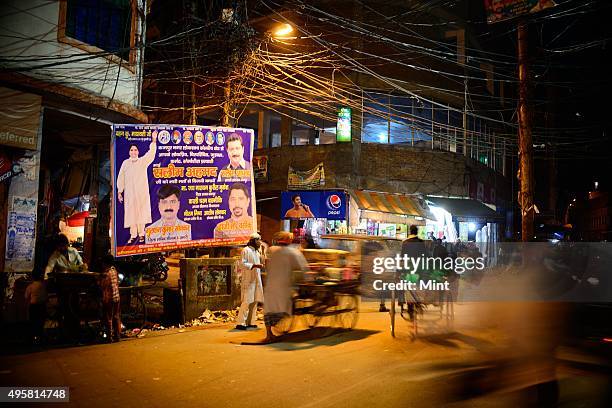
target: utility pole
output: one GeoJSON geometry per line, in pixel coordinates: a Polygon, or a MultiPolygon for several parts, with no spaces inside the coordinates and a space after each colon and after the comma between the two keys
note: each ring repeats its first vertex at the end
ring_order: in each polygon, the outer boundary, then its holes
{"type": "Polygon", "coordinates": [[[228,76],[224,90],[224,100],[222,108],[223,110],[223,114],[221,122],[221,126],[226,127],[234,127],[234,120],[232,116],[233,111],[232,107],[231,94],[231,80],[228,76]]]}
{"type": "Polygon", "coordinates": [[[519,203],[521,207],[522,219],[521,238],[523,242],[530,241],[534,235],[534,221],[535,219],[533,173],[533,146],[530,119],[530,113],[527,102],[528,94],[528,83],[529,83],[527,62],[528,44],[528,34],[527,25],[524,20],[520,20],[518,24],[518,47],[519,107],[518,111],[519,131],[518,137],[519,141],[519,170],[517,176],[520,184],[519,199],[519,203]]]}
{"type": "Polygon", "coordinates": [[[467,129],[468,125],[467,120],[467,115],[468,103],[467,98],[468,82],[467,78],[464,78],[464,101],[463,118],[462,116],[463,122],[463,152],[464,156],[468,156],[468,133],[467,129]]]}
{"type": "Polygon", "coordinates": [[[191,125],[197,125],[196,103],[195,92],[195,84],[194,80],[192,80],[191,85],[191,92],[192,104],[191,121],[191,125]]]}

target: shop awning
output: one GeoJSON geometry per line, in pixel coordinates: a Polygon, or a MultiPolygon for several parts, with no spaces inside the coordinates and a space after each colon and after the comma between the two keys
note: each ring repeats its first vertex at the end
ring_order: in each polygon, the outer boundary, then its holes
{"type": "Polygon", "coordinates": [[[66,224],[70,227],[75,227],[84,226],[85,224],[85,219],[90,216],[89,215],[89,211],[85,211],[81,212],[78,212],[73,214],[69,217],[66,220],[66,224]]]}
{"type": "Polygon", "coordinates": [[[349,191],[351,196],[355,201],[358,208],[362,210],[376,212],[399,215],[427,218],[428,219],[435,219],[429,211],[425,202],[421,198],[414,196],[378,192],[354,190],[349,191]]]}
{"type": "Polygon", "coordinates": [[[492,209],[481,202],[473,199],[450,198],[432,197],[427,196],[426,200],[438,207],[442,208],[451,214],[454,221],[465,222],[498,222],[504,219],[503,215],[499,214],[492,209]]]}

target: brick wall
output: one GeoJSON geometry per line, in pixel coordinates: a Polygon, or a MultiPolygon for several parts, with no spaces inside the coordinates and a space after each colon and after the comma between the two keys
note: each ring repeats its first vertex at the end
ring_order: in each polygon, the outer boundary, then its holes
{"type": "Polygon", "coordinates": [[[353,144],[343,144],[303,146],[286,146],[275,148],[256,150],[255,155],[267,155],[269,159],[269,182],[256,184],[256,193],[264,193],[286,190],[288,166],[303,170],[312,168],[321,161],[325,164],[326,188],[364,189],[399,193],[450,196],[469,196],[469,180],[481,182],[496,189],[498,205],[511,200],[510,184],[506,177],[475,161],[456,153],[416,148],[409,146],[374,144],[360,144],[361,154],[357,166],[353,165],[353,144]]]}

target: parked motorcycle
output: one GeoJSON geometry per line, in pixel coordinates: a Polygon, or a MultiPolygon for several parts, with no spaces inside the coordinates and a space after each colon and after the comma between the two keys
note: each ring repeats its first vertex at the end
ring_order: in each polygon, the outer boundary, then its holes
{"type": "Polygon", "coordinates": [[[169,266],[166,261],[163,253],[152,253],[152,254],[132,256],[116,260],[115,264],[119,272],[120,284],[127,286],[134,286],[140,278],[152,281],[154,285],[159,281],[165,281],[168,277],[169,266]]]}

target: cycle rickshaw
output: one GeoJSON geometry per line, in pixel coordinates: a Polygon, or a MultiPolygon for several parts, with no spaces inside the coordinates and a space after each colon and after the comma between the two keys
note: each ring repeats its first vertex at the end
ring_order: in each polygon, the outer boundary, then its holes
{"type": "MultiPolygon", "coordinates": [[[[448,282],[449,290],[409,289],[399,291],[395,289],[391,292],[390,324],[391,335],[395,338],[396,319],[400,318],[410,323],[411,327],[411,337],[414,341],[419,335],[419,322],[426,322],[438,326],[447,331],[452,328],[454,320],[454,305],[457,281],[458,280],[440,276],[439,279],[444,282],[448,282]],[[406,304],[406,309],[402,308],[398,314],[396,308],[397,299],[406,304]],[[430,312],[432,310],[438,314],[435,318],[430,312]]],[[[415,283],[415,287],[419,288],[420,282],[418,275],[412,278],[408,277],[407,281],[415,283]]],[[[400,274],[395,271],[394,276],[394,282],[400,282],[400,274]]]]}
{"type": "Polygon", "coordinates": [[[344,265],[347,251],[325,249],[303,250],[312,271],[308,273],[305,281],[301,276],[296,279],[295,289],[292,299],[292,315],[284,318],[271,329],[276,336],[289,333],[299,319],[306,326],[311,328],[318,327],[329,329],[337,328],[350,329],[354,328],[358,320],[359,304],[359,288],[360,284],[359,275],[350,265],[344,265]]]}

